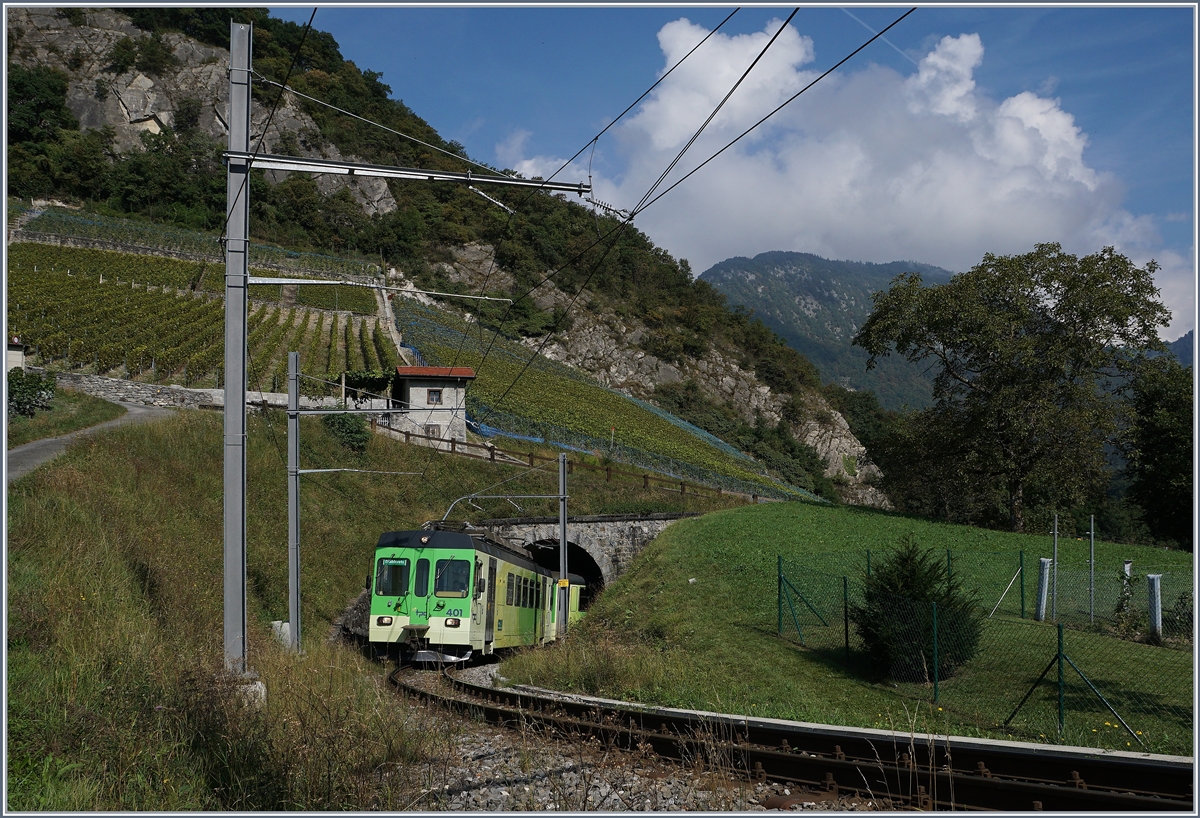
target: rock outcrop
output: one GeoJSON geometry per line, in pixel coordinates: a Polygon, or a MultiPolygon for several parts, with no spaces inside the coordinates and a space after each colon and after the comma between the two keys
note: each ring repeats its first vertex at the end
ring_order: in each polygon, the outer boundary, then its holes
{"type": "MultiPolygon", "coordinates": [[[[64,71],[69,77],[67,105],[83,129],[114,128],[116,150],[123,153],[140,147],[143,132],[158,133],[176,125],[176,116],[185,100],[200,104],[197,127],[217,139],[227,139],[228,83],[228,50],[203,45],[184,35],[167,33],[162,38],[177,62],[153,76],[133,68],[119,73],[110,69],[112,47],[127,36],[135,41],[149,37],[118,11],[98,8],[81,8],[83,24],[76,25],[56,8],[7,8],[10,60],[25,67],[48,66],[64,71]]],[[[261,135],[265,152],[275,151],[288,133],[302,157],[360,161],[355,157],[343,157],[335,146],[321,139],[315,122],[299,108],[293,96],[285,93],[268,125],[269,109],[252,102],[252,138],[256,144],[261,135]]],[[[392,212],[397,205],[384,179],[320,175],[314,180],[326,195],[346,186],[368,214],[392,212]]],[[[288,174],[270,172],[269,178],[276,182],[288,174]]]]}
{"type": "MultiPolygon", "coordinates": [[[[733,351],[711,347],[702,358],[668,362],[648,353],[638,346],[649,330],[640,320],[619,317],[604,309],[588,310],[586,299],[580,299],[572,313],[573,325],[542,348],[542,339],[524,339],[531,349],[541,348],[543,356],[589,373],[598,383],[642,399],[651,399],[657,385],[693,380],[714,400],[732,406],[747,423],[754,423],[759,416],[772,425],[779,422],[788,396],[778,394],[737,363],[733,351]]],[[[815,449],[826,465],[824,475],[834,480],[844,501],[888,509],[891,503],[876,486],[882,475],[839,412],[833,409],[819,392],[811,391],[799,396],[806,409],[806,420],[792,427],[794,437],[815,449]]],[[[489,288],[498,289],[511,285],[511,275],[492,264],[491,248],[477,244],[453,250],[454,262],[439,265],[449,280],[478,289],[487,278],[489,288]]],[[[542,310],[568,304],[570,297],[549,285],[533,296],[542,310]]]]}

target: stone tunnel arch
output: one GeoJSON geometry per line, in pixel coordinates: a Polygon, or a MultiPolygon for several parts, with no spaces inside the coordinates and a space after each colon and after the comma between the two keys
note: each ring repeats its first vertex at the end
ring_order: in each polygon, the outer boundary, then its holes
{"type": "MultiPolygon", "coordinates": [[[[587,587],[581,595],[580,608],[585,609],[605,585],[604,573],[594,557],[582,546],[568,539],[567,560],[569,573],[583,578],[587,587]]],[[[555,572],[559,571],[559,542],[557,538],[539,540],[525,545],[539,566],[555,572]]]]}

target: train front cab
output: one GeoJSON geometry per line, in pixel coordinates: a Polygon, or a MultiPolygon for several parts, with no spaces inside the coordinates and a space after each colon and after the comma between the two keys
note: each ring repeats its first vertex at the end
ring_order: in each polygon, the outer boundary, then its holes
{"type": "MultiPolygon", "coordinates": [[[[461,662],[476,654],[491,655],[495,650],[543,644],[554,639],[556,632],[555,581],[548,571],[523,558],[462,533],[443,531],[386,532],[376,545],[368,640],[376,644],[398,645],[403,659],[420,662],[461,662]]],[[[568,624],[578,621],[582,578],[571,575],[568,624]]]]}
{"type": "Polygon", "coordinates": [[[455,662],[467,660],[474,651],[482,648],[485,611],[483,586],[472,540],[469,536],[452,532],[427,531],[385,532],[376,546],[368,634],[369,641],[376,644],[399,645],[403,658],[424,662],[455,662]]]}

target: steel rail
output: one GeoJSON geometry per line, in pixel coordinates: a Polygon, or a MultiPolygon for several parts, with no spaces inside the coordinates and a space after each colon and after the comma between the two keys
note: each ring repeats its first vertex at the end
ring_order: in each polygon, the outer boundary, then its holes
{"type": "Polygon", "coordinates": [[[705,758],[749,776],[799,783],[832,796],[851,792],[923,809],[961,809],[1113,811],[1192,811],[1192,764],[1073,754],[1054,759],[1053,748],[1019,749],[981,743],[977,748],[943,737],[886,735],[878,731],[810,725],[763,724],[761,720],[631,706],[621,707],[543,697],[529,693],[471,685],[446,674],[455,690],[480,701],[445,698],[399,681],[396,673],[391,680],[399,687],[499,724],[540,726],[570,733],[600,734],[604,740],[627,748],[646,747],[663,756],[680,759],[705,758]]]}

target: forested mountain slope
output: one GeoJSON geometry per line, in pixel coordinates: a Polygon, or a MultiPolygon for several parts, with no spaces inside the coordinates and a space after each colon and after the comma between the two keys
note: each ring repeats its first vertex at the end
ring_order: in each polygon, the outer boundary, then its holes
{"type": "Polygon", "coordinates": [[[826,381],[851,389],[874,391],[885,409],[924,408],[931,400],[932,379],[897,357],[880,360],[872,371],[866,371],[867,353],[851,344],[854,335],[872,310],[872,293],[887,289],[893,277],[905,272],[919,272],[928,284],[944,283],[952,272],[928,264],[900,261],[880,264],[831,260],[807,253],[776,251],[757,254],[754,258],[736,257],[719,262],[699,276],[728,298],[730,304],[751,310],[793,347],[818,367],[826,381]]]}

